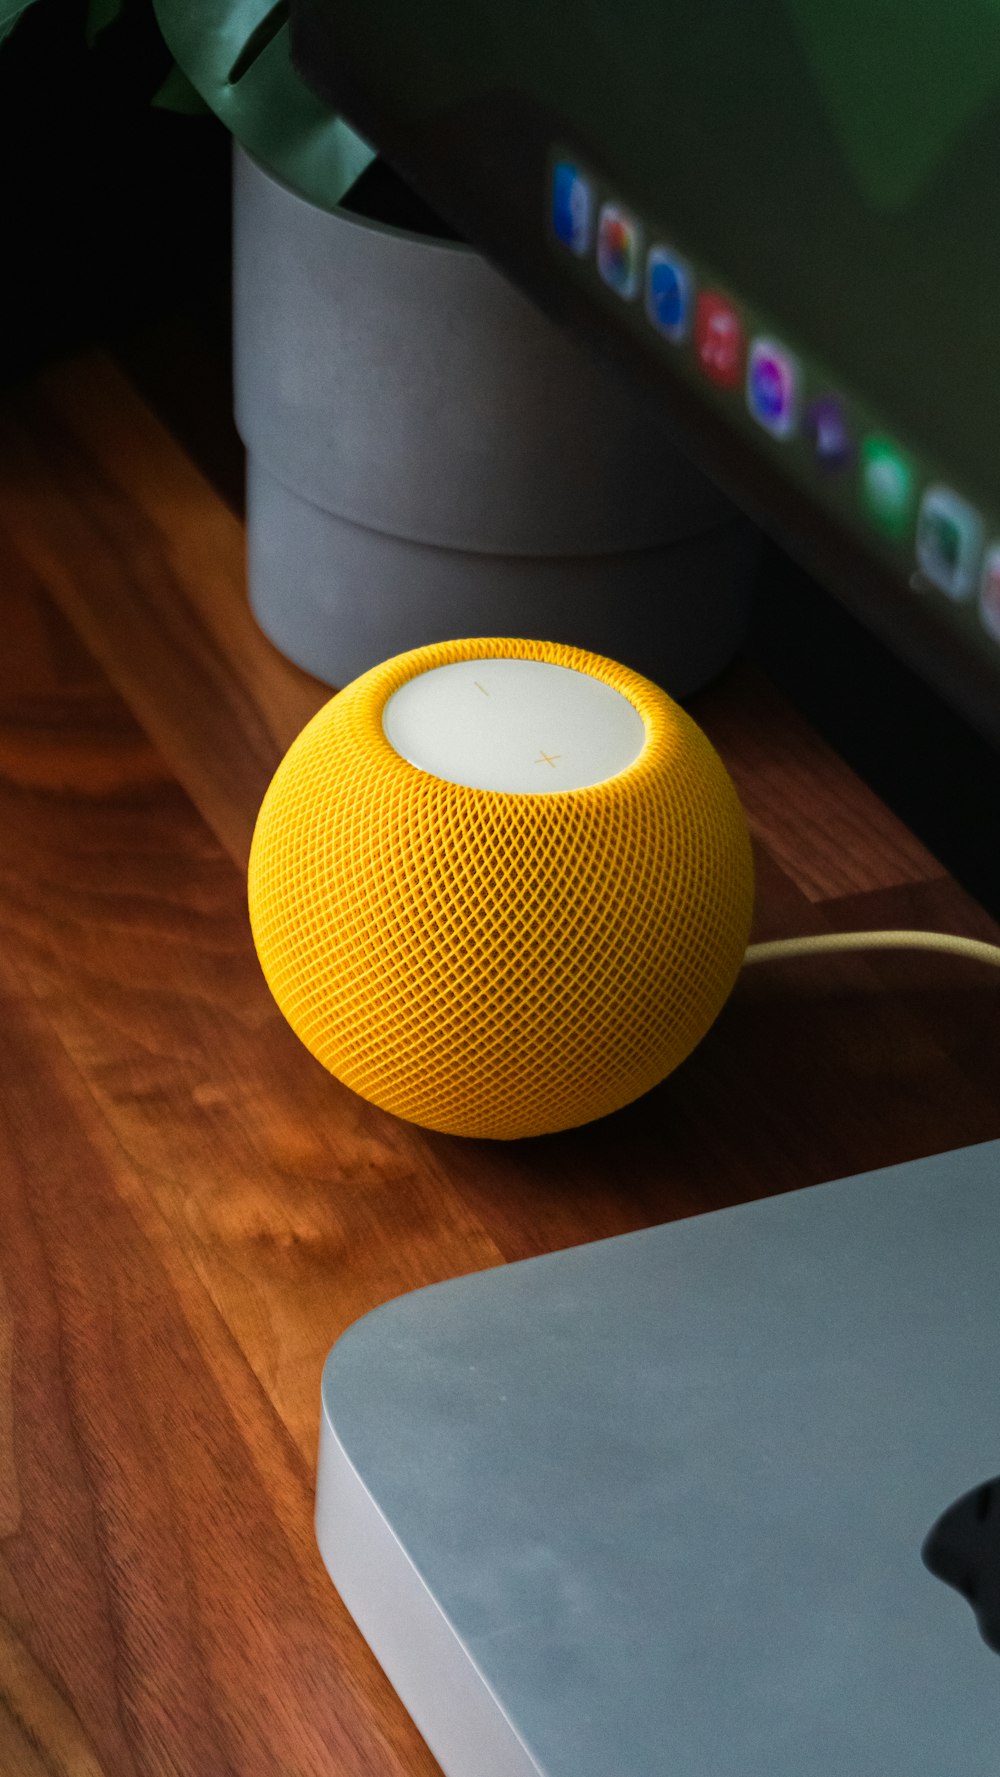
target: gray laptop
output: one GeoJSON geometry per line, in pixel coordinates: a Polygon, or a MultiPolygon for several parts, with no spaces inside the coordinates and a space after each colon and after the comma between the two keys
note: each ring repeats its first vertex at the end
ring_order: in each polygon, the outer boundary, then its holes
{"type": "Polygon", "coordinates": [[[332,1579],[449,1777],[963,1777],[997,1777],[1000,1760],[1000,1632],[1000,1428],[1000,1143],[991,1143],[471,1276],[396,1300],[357,1323],[337,1344],[325,1368],[317,1527],[332,1579]]]}

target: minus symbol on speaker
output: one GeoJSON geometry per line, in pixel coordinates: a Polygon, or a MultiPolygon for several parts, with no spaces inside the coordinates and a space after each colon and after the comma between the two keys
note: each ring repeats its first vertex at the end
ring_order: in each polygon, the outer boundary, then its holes
{"type": "Polygon", "coordinates": [[[484,688],[479,681],[475,681],[476,688],[485,696],[489,696],[491,694],[484,688]]]}

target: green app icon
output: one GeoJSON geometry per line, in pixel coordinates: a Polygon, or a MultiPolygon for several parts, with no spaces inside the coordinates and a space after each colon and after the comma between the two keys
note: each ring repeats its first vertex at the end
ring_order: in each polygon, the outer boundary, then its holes
{"type": "Polygon", "coordinates": [[[884,534],[894,539],[904,539],[908,534],[914,504],[915,478],[913,464],[890,440],[872,435],[863,442],[861,456],[862,486],[864,504],[868,515],[884,534]]]}

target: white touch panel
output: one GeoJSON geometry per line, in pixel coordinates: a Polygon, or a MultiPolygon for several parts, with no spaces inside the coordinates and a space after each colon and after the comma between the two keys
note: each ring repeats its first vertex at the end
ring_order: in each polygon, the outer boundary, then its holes
{"type": "Polygon", "coordinates": [[[413,765],[441,779],[472,788],[509,792],[543,793],[587,787],[618,775],[638,757],[645,743],[645,724],[633,704],[617,690],[588,674],[548,662],[501,658],[458,661],[434,668],[406,682],[387,700],[382,725],[392,747],[413,765]]]}

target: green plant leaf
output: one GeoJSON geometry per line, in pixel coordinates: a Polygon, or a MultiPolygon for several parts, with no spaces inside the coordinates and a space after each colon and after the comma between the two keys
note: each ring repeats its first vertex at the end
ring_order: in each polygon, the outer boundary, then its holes
{"type": "Polygon", "coordinates": [[[273,0],[153,0],[155,14],[168,47],[197,91],[237,139],[268,170],[301,195],[324,208],[335,208],[351,184],[374,158],[374,151],[309,89],[291,66],[286,11],[273,0]]]}
{"type": "Polygon", "coordinates": [[[118,19],[122,10],[123,0],[89,0],[85,30],[85,39],[88,47],[92,47],[100,34],[118,19]]]}
{"type": "Polygon", "coordinates": [[[15,27],[23,13],[27,10],[33,0],[0,0],[0,46],[6,39],[15,27]]]}
{"type": "Polygon", "coordinates": [[[150,102],[154,107],[185,115],[211,115],[210,108],[180,67],[175,63],[150,102]]]}

